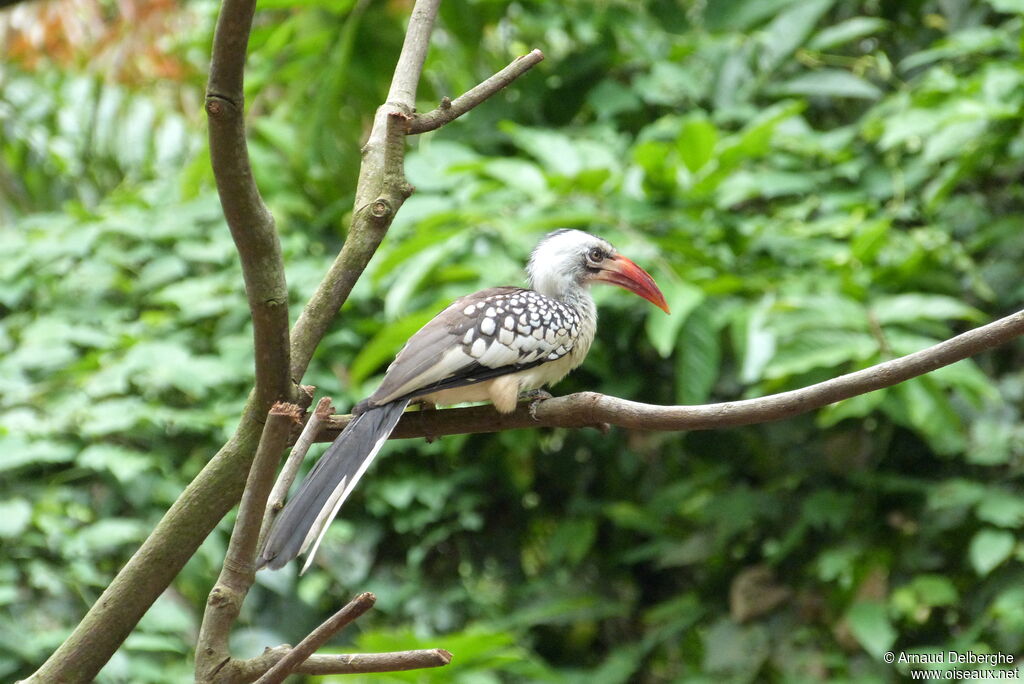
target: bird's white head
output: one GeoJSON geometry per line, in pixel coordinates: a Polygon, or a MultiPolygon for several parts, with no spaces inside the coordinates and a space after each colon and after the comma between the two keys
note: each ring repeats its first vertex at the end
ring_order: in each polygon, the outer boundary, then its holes
{"type": "Polygon", "coordinates": [[[547,234],[537,245],[531,255],[527,268],[531,288],[540,293],[562,301],[584,292],[591,284],[603,282],[618,285],[646,299],[668,313],[669,309],[663,295],[650,275],[629,259],[619,254],[611,244],[603,239],[579,230],[563,229],[547,234]]]}

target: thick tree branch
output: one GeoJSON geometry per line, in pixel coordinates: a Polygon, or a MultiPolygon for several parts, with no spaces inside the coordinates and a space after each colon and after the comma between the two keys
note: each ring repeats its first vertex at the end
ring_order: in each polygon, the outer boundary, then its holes
{"type": "Polygon", "coordinates": [[[468,112],[504,88],[544,59],[544,55],[540,50],[534,49],[529,53],[519,57],[503,69],[454,100],[444,99],[438,108],[430,112],[416,116],[409,122],[408,133],[418,134],[435,130],[468,112]]]}
{"type": "MultiPolygon", "coordinates": [[[[703,430],[769,422],[808,412],[842,400],[894,385],[1000,346],[1024,334],[1024,310],[917,352],[804,388],[753,399],[698,406],[665,406],[646,404],[590,392],[585,392],[543,400],[531,409],[530,403],[522,403],[514,413],[500,414],[488,405],[443,410],[406,412],[392,434],[392,439],[495,432],[512,429],[543,427],[594,427],[608,424],[626,428],[652,430],[703,430]]],[[[327,422],[319,437],[320,441],[332,441],[350,420],[350,416],[339,416],[327,422]]]]}
{"type": "Polygon", "coordinates": [[[236,432],[178,498],[158,525],[93,605],[68,638],[26,682],[91,682],[152,604],[164,591],[213,528],[238,499],[242,491],[244,474],[255,451],[263,425],[256,417],[251,398],[236,432]]]}
{"type": "Polygon", "coordinates": [[[206,107],[209,116],[211,160],[227,222],[239,253],[254,330],[256,383],[235,433],[192,482],[63,643],[27,682],[90,682],[241,494],[265,417],[273,401],[290,397],[287,293],[280,247],[273,221],[255,185],[249,163],[244,130],[242,77],[255,0],[224,0],[214,38],[206,107]]]}
{"type": "Polygon", "coordinates": [[[313,631],[276,663],[258,680],[256,684],[279,684],[302,663],[306,660],[333,636],[367,611],[376,603],[376,597],[371,593],[363,593],[356,597],[313,631]]]}
{"type": "Polygon", "coordinates": [[[240,611],[243,601],[255,578],[255,555],[267,499],[272,485],[277,462],[289,439],[292,426],[298,421],[299,411],[297,406],[289,404],[275,404],[268,416],[255,457],[251,466],[220,576],[209,596],[201,627],[196,654],[196,681],[213,681],[231,661],[228,645],[231,628],[240,611]]]}
{"type": "Polygon", "coordinates": [[[248,41],[256,0],[225,0],[215,31],[206,101],[211,161],[225,217],[240,258],[248,301],[254,325],[255,371],[255,396],[257,410],[264,414],[274,402],[288,397],[290,393],[288,295],[281,249],[273,218],[263,202],[253,177],[245,136],[243,78],[248,41]]]}

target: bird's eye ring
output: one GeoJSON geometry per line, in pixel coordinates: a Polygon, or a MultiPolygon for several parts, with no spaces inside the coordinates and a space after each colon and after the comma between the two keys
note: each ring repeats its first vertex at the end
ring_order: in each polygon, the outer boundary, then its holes
{"type": "Polygon", "coordinates": [[[588,260],[594,263],[599,263],[604,260],[605,256],[604,252],[599,248],[592,248],[588,254],[588,260]]]}

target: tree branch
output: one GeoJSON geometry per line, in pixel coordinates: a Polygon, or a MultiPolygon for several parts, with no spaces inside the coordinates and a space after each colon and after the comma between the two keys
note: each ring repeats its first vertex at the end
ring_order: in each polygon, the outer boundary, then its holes
{"type": "MultiPolygon", "coordinates": [[[[897,384],[1002,345],[1024,334],[1024,310],[917,352],[804,388],[753,399],[696,406],[665,406],[646,404],[590,392],[584,392],[540,401],[531,409],[531,402],[522,403],[514,413],[500,414],[489,405],[431,411],[415,411],[404,414],[390,438],[408,438],[495,432],[513,429],[543,427],[595,427],[605,424],[634,429],[657,430],[703,430],[769,422],[808,412],[842,400],[897,384]]],[[[350,416],[331,417],[318,437],[319,441],[332,441],[350,420],[350,416]]]]}
{"type": "Polygon", "coordinates": [[[296,382],[303,376],[314,351],[386,233],[396,213],[412,190],[402,173],[407,119],[413,112],[416,91],[439,0],[417,0],[409,26],[409,32],[392,81],[390,101],[379,109],[363,157],[352,222],[344,247],[299,318],[289,339],[287,328],[287,294],[280,249],[273,222],[254,183],[244,136],[242,77],[255,0],[224,0],[216,29],[207,98],[212,162],[224,211],[240,255],[254,327],[257,381],[235,432],[188,487],[67,638],[27,682],[91,681],[242,493],[269,407],[275,400],[290,398],[296,382]]]}
{"type": "Polygon", "coordinates": [[[224,214],[239,255],[254,327],[256,409],[263,415],[275,401],[286,399],[290,395],[288,295],[280,243],[273,218],[264,203],[254,180],[245,137],[243,77],[248,41],[256,0],[225,0],[215,31],[206,101],[211,161],[224,214]]]}
{"type": "Polygon", "coordinates": [[[322,423],[329,418],[333,409],[330,398],[324,396],[318,403],[295,443],[272,489],[267,503],[262,526],[262,534],[265,534],[277,512],[283,508],[288,492],[311,445],[319,432],[322,423]]]}
{"type": "Polygon", "coordinates": [[[275,404],[267,418],[256,455],[251,466],[220,576],[209,596],[203,619],[196,652],[196,681],[213,681],[231,661],[228,644],[231,628],[240,611],[244,599],[255,578],[255,554],[267,499],[272,485],[276,464],[289,439],[291,426],[299,420],[299,408],[290,404],[275,404]]]}
{"type": "Polygon", "coordinates": [[[304,375],[315,349],[332,324],[355,284],[383,239],[397,212],[413,190],[404,175],[405,125],[395,126],[396,117],[405,123],[414,112],[416,91],[440,0],[417,0],[412,12],[403,47],[394,72],[387,102],[377,110],[369,137],[362,151],[362,162],[355,196],[353,218],[343,248],[300,315],[292,331],[291,376],[296,382],[304,375]]]}
{"type": "Polygon", "coordinates": [[[373,607],[376,601],[375,595],[367,592],[356,597],[312,632],[278,661],[258,680],[256,684],[279,684],[300,664],[304,662],[334,635],[373,607]]]}
{"type": "Polygon", "coordinates": [[[503,69],[454,100],[443,99],[440,106],[430,112],[415,116],[410,123],[408,129],[408,134],[418,134],[435,130],[468,112],[504,88],[544,59],[543,53],[537,48],[528,53],[519,57],[503,69]]]}
{"type": "MultiPolygon", "coordinates": [[[[361,674],[402,671],[445,666],[451,662],[452,654],[443,649],[418,650],[378,653],[331,655],[312,655],[295,669],[294,673],[314,675],[341,674],[361,674]]],[[[257,657],[245,662],[244,678],[239,681],[248,682],[253,681],[291,650],[289,646],[281,646],[267,651],[257,657]]]]}
{"type": "Polygon", "coordinates": [[[240,257],[254,329],[256,382],[235,432],[175,502],[158,525],[98,599],[69,636],[26,682],[91,681],[224,515],[238,499],[260,435],[263,420],[273,402],[293,394],[289,377],[288,300],[280,246],[272,220],[253,181],[244,134],[242,77],[255,0],[224,0],[215,33],[206,105],[209,118],[211,159],[224,212],[240,257]]]}
{"type": "Polygon", "coordinates": [[[240,497],[246,472],[256,449],[263,425],[256,417],[251,397],[236,432],[178,498],[142,545],[119,572],[64,642],[26,682],[45,684],[52,682],[91,682],[122,643],[155,600],[159,597],[219,521],[240,497]]]}

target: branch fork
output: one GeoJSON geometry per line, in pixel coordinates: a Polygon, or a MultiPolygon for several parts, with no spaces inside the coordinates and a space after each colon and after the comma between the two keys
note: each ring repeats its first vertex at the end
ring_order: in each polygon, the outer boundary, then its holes
{"type": "Polygon", "coordinates": [[[255,580],[255,561],[258,545],[272,520],[275,505],[284,497],[319,427],[320,420],[327,417],[332,409],[330,399],[322,398],[305,426],[276,484],[271,485],[279,455],[284,450],[293,426],[301,423],[302,411],[298,405],[277,403],[269,413],[245,489],[220,575],[208,598],[196,652],[196,682],[233,684],[257,680],[259,684],[275,684],[282,681],[292,672],[303,672],[307,664],[318,673],[348,673],[394,670],[441,666],[450,662],[451,655],[440,649],[390,653],[321,656],[311,663],[307,663],[315,652],[332,637],[371,608],[377,599],[372,593],[361,593],[294,647],[280,646],[250,660],[235,659],[229,654],[229,638],[232,626],[240,613],[245,597],[255,580]]]}
{"type": "MultiPolygon", "coordinates": [[[[256,6],[255,0],[223,0],[214,37],[206,101],[211,161],[224,213],[239,255],[254,329],[256,383],[235,433],[185,490],[135,555],[125,565],[68,638],[28,681],[36,682],[92,680],[221,519],[241,497],[245,480],[266,428],[264,420],[275,401],[302,401],[299,384],[316,349],[388,230],[392,220],[413,189],[403,174],[405,139],[418,120],[414,115],[416,94],[440,0],[416,0],[385,105],[379,109],[366,146],[355,196],[353,221],[342,249],[289,333],[288,293],[280,244],[273,218],[259,194],[248,155],[245,130],[243,77],[249,38],[256,6]]],[[[314,655],[298,671],[337,672],[381,671],[395,664],[371,655],[356,655],[349,665],[314,655]]],[[[235,599],[222,585],[208,614],[236,613],[235,599]]],[[[438,651],[424,661],[414,652],[393,669],[444,665],[438,651]]],[[[227,660],[210,666],[220,652],[218,643],[197,652],[212,677],[227,660]]],[[[231,560],[223,572],[243,578],[249,573],[231,560]]],[[[481,101],[501,89],[488,81],[481,101]]],[[[441,111],[450,113],[463,107],[459,97],[441,111]]],[[[518,67],[513,79],[527,69],[518,67]]]]}

